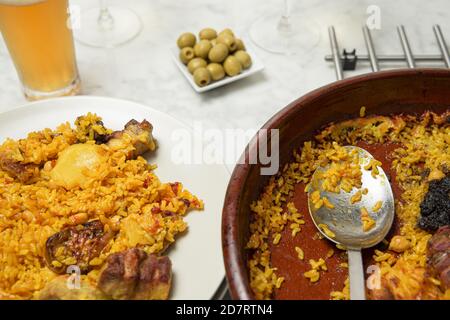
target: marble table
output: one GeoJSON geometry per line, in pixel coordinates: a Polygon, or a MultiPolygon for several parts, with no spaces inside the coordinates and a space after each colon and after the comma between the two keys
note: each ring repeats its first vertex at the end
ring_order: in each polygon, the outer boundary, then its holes
{"type": "MultiPolygon", "coordinates": [[[[254,49],[265,65],[263,72],[220,88],[201,94],[195,93],[171,59],[169,50],[180,33],[186,31],[196,31],[206,26],[217,28],[230,27],[249,44],[248,30],[253,21],[265,13],[282,11],[283,0],[231,0],[225,1],[191,0],[187,1],[165,0],[134,0],[130,1],[110,0],[111,4],[126,5],[139,13],[145,27],[136,39],[122,47],[107,50],[90,48],[76,43],[78,65],[83,85],[83,94],[114,97],[137,101],[167,113],[191,125],[200,121],[205,128],[232,129],[258,129],[274,114],[291,101],[311,90],[336,80],[333,65],[324,62],[324,55],[330,53],[327,26],[334,25],[341,48],[355,49],[362,54],[366,52],[361,28],[367,19],[366,9],[370,5],[376,5],[380,7],[381,29],[371,32],[378,53],[402,54],[402,50],[395,27],[399,24],[405,25],[413,52],[438,54],[439,50],[432,29],[432,24],[439,23],[450,44],[450,2],[446,0],[422,1],[408,0],[315,0],[293,1],[292,9],[294,13],[306,15],[317,23],[321,38],[316,46],[295,56],[273,55],[258,48],[254,49]]],[[[4,43],[0,40],[0,112],[25,103],[14,68],[4,43]]],[[[71,4],[88,8],[98,3],[92,0],[71,0],[71,4]]],[[[370,72],[369,63],[361,64],[351,75],[370,72]]],[[[390,67],[407,67],[404,62],[390,67]]],[[[233,164],[227,164],[231,170],[233,164]]]]}
{"type": "MultiPolygon", "coordinates": [[[[341,48],[356,48],[358,52],[366,52],[361,29],[367,18],[366,10],[369,5],[378,5],[381,10],[381,30],[373,31],[373,38],[378,53],[402,53],[395,26],[401,23],[406,26],[413,53],[439,53],[432,29],[433,23],[439,23],[444,34],[450,43],[450,3],[446,0],[423,1],[415,0],[343,0],[337,1],[323,0],[293,1],[293,12],[304,14],[317,21],[321,36],[320,42],[311,50],[292,57],[270,54],[256,47],[256,52],[266,65],[264,72],[207,93],[196,94],[179,72],[169,55],[169,50],[180,32],[190,30],[195,31],[207,25],[218,28],[229,26],[248,41],[248,28],[255,19],[268,12],[281,12],[283,0],[258,1],[254,0],[238,0],[218,1],[196,0],[183,1],[167,0],[135,0],[129,1],[109,0],[113,4],[126,5],[138,12],[144,24],[143,32],[133,41],[122,47],[109,50],[95,49],[76,44],[78,64],[83,84],[83,94],[116,97],[137,101],[170,114],[186,122],[200,121],[208,128],[258,128],[289,102],[307,92],[335,80],[335,75],[332,65],[324,62],[324,55],[330,53],[327,26],[334,24],[341,48]]],[[[15,71],[4,43],[0,40],[0,112],[27,102],[22,95],[15,71]]],[[[71,3],[86,8],[95,6],[96,0],[71,0],[71,3]]],[[[365,64],[352,74],[370,72],[369,65],[365,64]]]]}

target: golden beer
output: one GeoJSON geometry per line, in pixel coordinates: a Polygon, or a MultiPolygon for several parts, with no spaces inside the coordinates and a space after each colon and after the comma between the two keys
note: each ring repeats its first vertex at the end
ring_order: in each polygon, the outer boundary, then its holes
{"type": "Polygon", "coordinates": [[[26,97],[31,100],[49,97],[75,94],[79,92],[80,86],[76,62],[72,32],[70,28],[68,9],[68,0],[0,0],[0,29],[16,68],[19,77],[23,85],[26,97]]]}

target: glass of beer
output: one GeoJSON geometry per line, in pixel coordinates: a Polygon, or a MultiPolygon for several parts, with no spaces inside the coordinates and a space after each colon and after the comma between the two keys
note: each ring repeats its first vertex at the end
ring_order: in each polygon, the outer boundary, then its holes
{"type": "Polygon", "coordinates": [[[77,94],[80,90],[80,81],[76,63],[74,45],[68,10],[68,0],[0,0],[0,29],[22,83],[25,96],[30,100],[35,100],[53,97],[77,94]]]}

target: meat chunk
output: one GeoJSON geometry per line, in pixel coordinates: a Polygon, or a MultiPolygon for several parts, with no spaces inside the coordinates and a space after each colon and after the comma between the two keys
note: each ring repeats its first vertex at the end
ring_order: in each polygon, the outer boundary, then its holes
{"type": "Polygon", "coordinates": [[[139,268],[146,255],[142,250],[136,249],[131,249],[120,253],[113,254],[108,257],[106,267],[101,274],[99,279],[98,286],[101,290],[110,296],[114,299],[129,299],[134,295],[134,291],[138,280],[139,280],[139,268]]]}
{"type": "Polygon", "coordinates": [[[23,183],[28,183],[30,182],[39,175],[39,166],[35,164],[26,164],[16,161],[9,157],[9,155],[5,153],[0,153],[0,167],[3,171],[7,172],[10,176],[17,179],[23,183]]]}
{"type": "Polygon", "coordinates": [[[134,148],[135,149],[128,152],[127,157],[131,159],[143,154],[148,151],[152,151],[156,149],[156,142],[152,135],[153,126],[145,119],[141,122],[132,119],[125,125],[124,130],[114,132],[109,136],[107,144],[111,147],[119,149],[124,148],[131,143],[134,148]]]}
{"type": "Polygon", "coordinates": [[[163,300],[168,299],[170,291],[172,274],[171,276],[171,263],[168,257],[158,257],[154,255],[148,255],[146,259],[141,263],[139,271],[140,276],[135,291],[134,299],[139,300],[163,300]]]}
{"type": "Polygon", "coordinates": [[[428,248],[428,266],[430,270],[430,273],[440,280],[441,284],[443,290],[450,289],[450,225],[442,227],[433,235],[433,237],[429,240],[427,250],[428,248]]]}
{"type": "Polygon", "coordinates": [[[46,244],[45,260],[48,267],[57,274],[65,273],[68,265],[77,265],[80,269],[81,273],[86,273],[93,268],[90,265],[91,260],[99,256],[102,250],[113,236],[112,232],[105,232],[103,224],[98,220],[94,220],[81,225],[66,228],[48,238],[46,244]]]}
{"type": "Polygon", "coordinates": [[[379,288],[375,288],[371,290],[369,290],[369,296],[371,300],[394,300],[394,297],[390,289],[387,284],[385,279],[382,278],[381,285],[379,288]]]}
{"type": "Polygon", "coordinates": [[[409,264],[408,262],[402,259],[399,259],[386,274],[381,275],[381,285],[379,288],[375,288],[369,291],[369,295],[371,299],[384,300],[413,300],[420,299],[423,293],[422,290],[424,282],[426,278],[426,270],[425,268],[409,264]],[[404,281],[405,276],[408,276],[408,281],[404,281]]]}
{"type": "Polygon", "coordinates": [[[140,249],[134,248],[108,256],[106,268],[101,273],[98,284],[98,288],[106,295],[114,299],[151,300],[163,300],[168,299],[170,291],[172,278],[171,263],[169,257],[158,257],[155,255],[149,255],[140,249]]]}
{"type": "Polygon", "coordinates": [[[70,284],[74,285],[71,280],[69,275],[62,275],[64,276],[59,276],[48,282],[44,288],[37,293],[37,298],[41,300],[102,300],[106,299],[106,296],[92,284],[87,281],[79,280],[78,287],[70,286],[70,284]]]}

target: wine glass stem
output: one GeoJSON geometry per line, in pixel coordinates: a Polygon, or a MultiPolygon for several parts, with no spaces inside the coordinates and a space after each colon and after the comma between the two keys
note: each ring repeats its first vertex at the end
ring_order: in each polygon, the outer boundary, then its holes
{"type": "Polygon", "coordinates": [[[114,20],[108,8],[107,4],[107,0],[100,0],[100,8],[98,20],[98,25],[100,29],[105,31],[113,29],[114,25],[114,20]]]}
{"type": "Polygon", "coordinates": [[[282,36],[288,36],[292,33],[292,28],[290,20],[290,0],[284,0],[284,11],[281,17],[277,27],[278,30],[282,36]]]}
{"type": "Polygon", "coordinates": [[[290,15],[290,0],[284,0],[284,15],[283,15],[285,18],[289,19],[290,15]]]}

